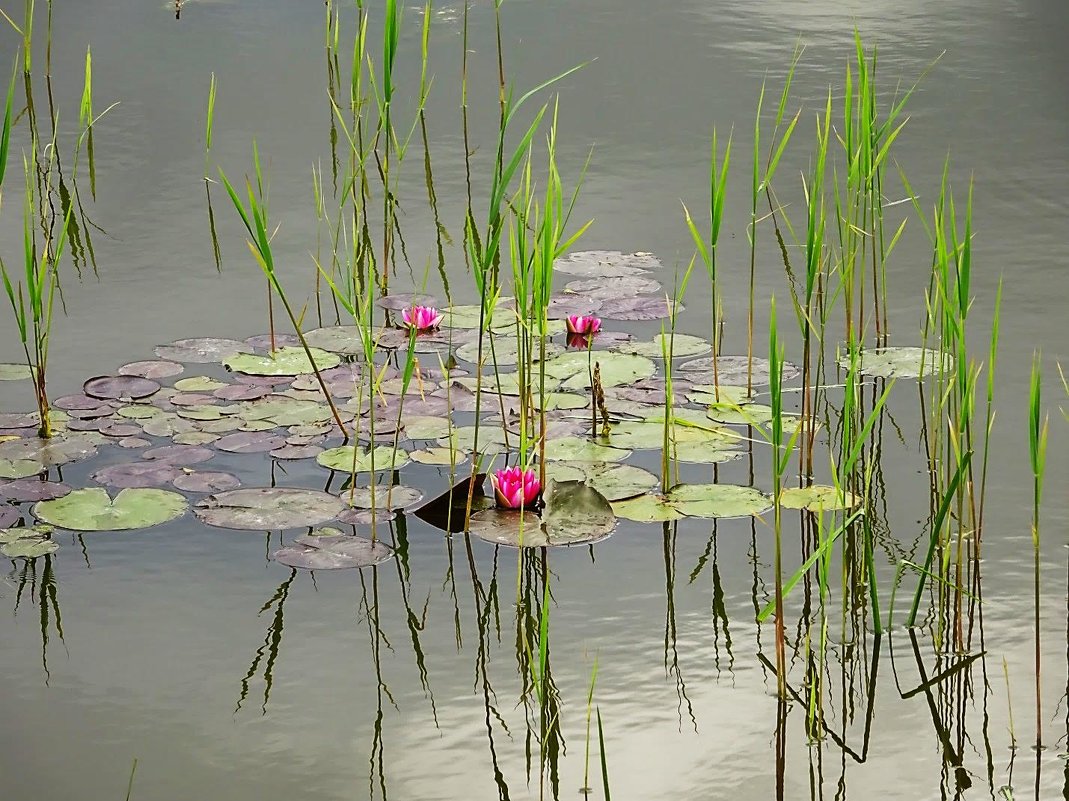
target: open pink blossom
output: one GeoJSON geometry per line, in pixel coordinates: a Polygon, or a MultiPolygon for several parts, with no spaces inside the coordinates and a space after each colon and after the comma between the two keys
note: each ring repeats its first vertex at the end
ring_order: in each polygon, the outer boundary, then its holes
{"type": "Polygon", "coordinates": [[[567,332],[575,334],[591,335],[599,332],[601,325],[601,320],[595,316],[571,315],[566,318],[567,332]]]}
{"type": "Polygon", "coordinates": [[[414,328],[418,331],[431,331],[438,328],[443,318],[443,316],[436,308],[416,305],[410,309],[402,309],[402,319],[405,325],[410,328],[414,328]]]}
{"type": "Polygon", "coordinates": [[[500,469],[489,475],[494,490],[496,499],[499,506],[510,509],[529,508],[537,501],[541,491],[541,485],[535,469],[522,470],[518,465],[508,468],[500,469]]]}

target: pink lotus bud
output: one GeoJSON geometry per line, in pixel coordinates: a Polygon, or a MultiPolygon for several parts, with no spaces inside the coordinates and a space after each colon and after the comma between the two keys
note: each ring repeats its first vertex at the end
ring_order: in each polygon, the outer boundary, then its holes
{"type": "Polygon", "coordinates": [[[499,506],[509,509],[530,508],[538,499],[542,488],[535,469],[522,470],[518,465],[513,467],[497,470],[489,476],[499,506]]]}
{"type": "Polygon", "coordinates": [[[420,332],[431,331],[438,328],[444,316],[435,308],[416,305],[410,309],[406,309],[402,310],[402,320],[407,327],[415,329],[420,332]]]}
{"type": "Polygon", "coordinates": [[[601,320],[593,316],[571,315],[567,317],[566,324],[569,333],[576,334],[592,335],[598,332],[601,326],[601,320]]]}

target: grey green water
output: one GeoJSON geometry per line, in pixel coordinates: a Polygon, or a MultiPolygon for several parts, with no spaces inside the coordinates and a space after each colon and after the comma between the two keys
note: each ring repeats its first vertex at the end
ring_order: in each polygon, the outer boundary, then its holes
{"type": "MultiPolygon", "coordinates": [[[[583,797],[587,689],[594,660],[611,790],[617,799],[704,798],[894,798],[1068,798],[1066,685],[1066,531],[1069,524],[1069,449],[1055,362],[1069,363],[1064,313],[1069,304],[1064,238],[1069,170],[1069,7],[1057,0],[913,2],[527,2],[505,0],[504,54],[509,81],[526,88],[580,61],[591,63],[560,86],[560,159],[572,177],[595,148],[576,216],[596,219],[581,247],[653,251],[671,270],[692,254],[679,200],[697,209],[706,201],[708,137],[734,127],[739,144],[724,237],[727,352],[745,350],[748,128],[765,73],[776,93],[797,43],[805,44],[793,100],[815,109],[851,54],[854,25],[880,49],[883,85],[908,84],[945,51],[917,93],[896,156],[926,205],[932,204],[948,151],[958,186],[975,176],[974,331],[986,331],[999,275],[1005,279],[993,469],[988,488],[981,637],[970,655],[936,652],[921,630],[915,651],[907,632],[835,639],[827,673],[835,694],[826,723],[835,736],[808,743],[800,705],[778,726],[775,677],[758,656],[773,660],[772,624],[754,624],[754,607],[770,599],[771,533],[763,523],[684,521],[674,530],[625,523],[602,545],[552,552],[552,671],[561,697],[559,783],[546,796],[583,797]],[[1052,426],[1044,520],[1044,751],[1030,750],[1034,730],[1027,382],[1033,348],[1042,348],[1052,426]],[[1018,748],[1011,748],[1010,701],[1018,748]]],[[[188,518],[142,533],[69,536],[48,564],[5,563],[0,582],[0,790],[4,799],[122,799],[136,758],[133,799],[520,799],[540,797],[536,766],[528,781],[529,733],[516,645],[516,552],[443,534],[409,517],[407,560],[365,570],[295,575],[267,558],[279,536],[208,530],[188,518]]],[[[67,314],[56,321],[50,376],[54,396],[77,391],[84,379],[151,355],[152,345],[190,336],[244,337],[266,331],[265,289],[231,212],[216,201],[223,257],[221,274],[213,263],[202,183],[204,107],[211,72],[219,81],[213,157],[231,176],[246,172],[255,138],[270,176],[276,257],[290,286],[310,286],[315,235],[310,169],[318,162],[329,172],[330,122],[321,5],[241,0],[184,3],[179,21],[166,2],[56,2],[52,68],[60,116],[76,117],[85,46],[92,45],[96,106],[119,102],[97,129],[96,253],[100,276],[64,281],[67,314]]],[[[460,112],[461,6],[447,3],[434,9],[427,116],[439,214],[454,244],[461,241],[466,195],[460,112]]],[[[897,387],[881,455],[886,487],[881,568],[913,552],[929,512],[915,388],[897,387]]],[[[487,1],[469,10],[472,138],[478,165],[492,150],[498,108],[493,6],[487,1]]],[[[894,341],[917,345],[931,256],[921,230],[914,224],[891,260],[889,310],[894,341]]],[[[421,164],[401,172],[406,247],[417,283],[438,249],[421,164]]],[[[757,269],[758,331],[766,331],[769,296],[787,297],[782,266],[769,248],[757,269]]],[[[411,90],[418,81],[418,9],[408,9],[397,81],[411,90]]],[[[21,234],[16,191],[6,189],[0,231],[3,258],[17,258],[21,234]]],[[[444,248],[452,287],[466,301],[474,294],[459,243],[444,248]]],[[[2,411],[31,409],[30,391],[8,381],[0,386],[2,411]]],[[[0,312],[0,362],[19,358],[7,308],[0,312]]],[[[691,334],[709,331],[707,303],[695,299],[682,323],[691,334]]],[[[272,480],[267,458],[240,464],[247,484],[272,480]]],[[[6,26],[0,33],[0,65],[12,62],[19,41],[6,26]]],[[[596,733],[590,765],[591,796],[603,796],[596,733]]],[[[722,467],[721,478],[748,484],[746,460],[722,467]]],[[[807,168],[804,147],[781,173],[807,168]]],[[[756,484],[767,484],[767,463],[756,460],[756,484]]],[[[445,480],[426,467],[428,487],[445,480]]]]}

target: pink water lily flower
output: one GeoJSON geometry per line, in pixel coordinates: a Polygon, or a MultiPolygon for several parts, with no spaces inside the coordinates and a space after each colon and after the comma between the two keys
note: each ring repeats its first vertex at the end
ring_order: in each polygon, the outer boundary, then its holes
{"type": "Polygon", "coordinates": [[[522,470],[518,465],[508,468],[500,469],[489,475],[498,505],[508,509],[530,508],[536,503],[541,491],[541,485],[535,469],[522,470]]]}
{"type": "Polygon", "coordinates": [[[591,335],[597,333],[601,327],[601,320],[595,316],[569,315],[566,320],[567,332],[574,334],[578,334],[591,335]]]}
{"type": "Polygon", "coordinates": [[[414,328],[418,331],[431,331],[438,328],[444,316],[436,308],[417,305],[409,309],[402,310],[402,318],[405,325],[410,328],[414,328]]]}

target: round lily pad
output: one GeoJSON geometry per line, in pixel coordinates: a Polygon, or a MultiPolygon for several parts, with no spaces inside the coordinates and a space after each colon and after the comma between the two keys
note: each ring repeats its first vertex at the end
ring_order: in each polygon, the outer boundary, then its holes
{"type": "Polygon", "coordinates": [[[208,471],[182,471],[173,479],[172,484],[178,489],[188,492],[218,493],[236,489],[241,486],[240,479],[228,473],[208,471]]]}
{"type": "Polygon", "coordinates": [[[684,514],[668,503],[659,495],[642,495],[637,497],[612,503],[612,508],[617,517],[642,523],[669,522],[683,518],[684,514]]]}
{"type": "Polygon", "coordinates": [[[423,492],[417,489],[400,485],[388,486],[376,485],[372,487],[359,487],[352,491],[346,490],[340,493],[342,500],[354,507],[368,509],[372,508],[372,495],[374,495],[374,505],[375,509],[386,508],[395,510],[408,508],[418,503],[423,497],[423,492]]]}
{"type": "MultiPolygon", "coordinates": [[[[314,372],[313,365],[302,347],[283,347],[269,355],[237,354],[222,359],[223,365],[236,372],[255,375],[294,376],[314,372]]],[[[339,365],[341,360],[336,354],[316,348],[310,350],[316,368],[322,370],[339,365]]]]}
{"type": "Polygon", "coordinates": [[[28,429],[37,427],[39,418],[34,414],[8,413],[0,413],[0,427],[7,429],[28,429]]]}
{"type": "Polygon", "coordinates": [[[689,517],[716,518],[742,517],[757,515],[771,508],[771,499],[755,488],[728,484],[681,484],[673,487],[665,496],[665,501],[681,513],[689,517]]]}
{"type": "Polygon", "coordinates": [[[129,363],[120,367],[117,372],[122,376],[134,376],[157,381],[180,374],[184,371],[184,367],[176,362],[164,360],[148,360],[129,363]]]}
{"type": "Polygon", "coordinates": [[[637,295],[660,292],[662,288],[657,280],[641,275],[618,275],[607,281],[603,278],[593,278],[574,280],[567,283],[564,289],[565,293],[575,294],[582,297],[600,300],[610,300],[626,295],[637,295]]]}
{"type": "Polygon", "coordinates": [[[440,466],[447,466],[451,464],[461,464],[467,461],[467,457],[464,453],[458,452],[452,452],[448,447],[431,447],[414,451],[409,454],[411,459],[416,462],[422,464],[440,466]]]}
{"type": "Polygon", "coordinates": [[[376,446],[373,451],[361,447],[356,452],[354,461],[354,446],[341,446],[324,451],[317,458],[318,464],[329,469],[340,472],[371,472],[373,460],[375,472],[398,470],[408,463],[408,453],[399,447],[395,452],[392,446],[376,446]]]}
{"type": "Polygon", "coordinates": [[[661,262],[650,252],[623,253],[619,251],[592,250],[574,252],[555,260],[554,269],[562,273],[593,278],[615,278],[623,276],[637,276],[662,267],[661,262]]]}
{"type": "Polygon", "coordinates": [[[98,483],[108,486],[121,488],[152,487],[170,484],[179,472],[177,468],[164,463],[144,462],[131,462],[113,465],[98,470],[91,474],[91,478],[98,483]]]}
{"type": "Polygon", "coordinates": [[[213,458],[214,454],[210,449],[191,445],[170,445],[150,449],[142,454],[144,459],[175,466],[185,466],[202,463],[213,458]]]}
{"type": "Polygon", "coordinates": [[[192,376],[175,381],[173,387],[180,392],[187,393],[207,393],[228,386],[226,383],[206,376],[192,376]]]}
{"type": "Polygon", "coordinates": [[[153,444],[149,440],[139,437],[126,437],[117,441],[116,444],[121,447],[129,449],[137,449],[150,447],[153,444]]]}
{"type": "Polygon", "coordinates": [[[179,340],[168,345],[156,346],[155,351],[156,355],[162,359],[187,363],[217,363],[227,356],[248,350],[248,346],[244,343],[236,340],[217,338],[193,338],[179,340]]]}
{"type": "MultiPolygon", "coordinates": [[[[106,436],[116,438],[124,438],[137,435],[142,433],[142,427],[128,423],[122,423],[114,421],[105,421],[98,423],[96,428],[100,433],[106,436]]],[[[68,427],[74,428],[72,420],[68,427]]]]}
{"type": "Polygon", "coordinates": [[[269,454],[272,458],[280,460],[297,460],[315,458],[325,450],[317,445],[298,445],[286,444],[279,448],[270,451],[269,454]]]}
{"type": "Polygon", "coordinates": [[[438,302],[434,296],[425,294],[409,293],[399,293],[380,297],[375,304],[382,308],[396,311],[400,311],[406,309],[411,309],[415,306],[436,307],[438,302]]]}
{"type": "Polygon", "coordinates": [[[255,453],[271,451],[285,446],[285,438],[281,435],[262,432],[240,432],[221,437],[213,443],[215,447],[226,452],[239,453],[255,453]]]}
{"type": "Polygon", "coordinates": [[[626,459],[631,452],[625,449],[607,446],[602,444],[578,437],[571,436],[552,440],[545,444],[545,457],[547,461],[584,462],[617,462],[626,459]]]}
{"type": "MultiPolygon", "coordinates": [[[[0,499],[17,502],[34,502],[44,500],[50,500],[62,497],[70,493],[72,488],[62,482],[44,481],[34,478],[25,478],[7,482],[0,483],[0,499]]],[[[1,512],[4,507],[0,507],[1,512]]]]}
{"type": "Polygon", "coordinates": [[[212,396],[218,399],[230,401],[249,401],[264,397],[272,393],[274,389],[270,386],[266,386],[238,383],[225,385],[212,391],[212,396]]]}
{"type": "Polygon", "coordinates": [[[34,374],[33,370],[26,364],[8,363],[0,363],[0,381],[26,380],[33,378],[34,374]]]}
{"type": "Polygon", "coordinates": [[[109,531],[141,529],[165,523],[182,516],[188,508],[186,501],[180,494],[166,490],[145,488],[123,488],[113,499],[104,488],[85,488],[76,490],[61,498],[37,503],[32,510],[35,517],[57,527],[77,531],[109,531]]]}
{"type": "Polygon", "coordinates": [[[780,502],[783,507],[793,509],[804,509],[812,512],[827,511],[834,511],[852,508],[860,502],[859,498],[850,492],[843,490],[843,497],[834,486],[820,485],[812,485],[804,488],[790,488],[782,490],[780,496],[780,502]]]}
{"type": "Polygon", "coordinates": [[[312,347],[333,353],[352,356],[363,355],[364,347],[359,330],[356,326],[332,326],[310,330],[305,335],[305,340],[312,347]]]}
{"type": "Polygon", "coordinates": [[[62,397],[55,399],[52,403],[52,407],[68,411],[74,410],[95,409],[99,407],[111,408],[107,401],[96,398],[92,398],[85,395],[71,395],[62,397]]]}
{"type": "Polygon", "coordinates": [[[323,533],[318,535],[306,535],[299,538],[294,545],[274,552],[273,558],[280,563],[293,568],[313,570],[325,570],[359,568],[376,565],[391,558],[394,550],[382,542],[352,535],[323,533]]]}
{"type": "Polygon", "coordinates": [[[670,349],[673,358],[692,357],[711,351],[711,346],[708,341],[698,337],[678,333],[674,335],[668,334],[656,334],[650,342],[632,342],[615,345],[610,349],[616,352],[640,355],[655,359],[662,359],[665,352],[670,349]]]}
{"type": "Polygon", "coordinates": [[[101,376],[89,379],[83,385],[83,392],[88,396],[100,399],[129,400],[134,400],[146,398],[158,392],[161,387],[157,382],[136,376],[122,375],[118,376],[101,376]]]}
{"type": "Polygon", "coordinates": [[[262,531],[320,525],[336,518],[346,507],[340,499],[326,492],[306,489],[288,488],[245,488],[214,494],[198,502],[194,509],[195,516],[205,524],[223,528],[262,531]]]}
{"type": "Polygon", "coordinates": [[[244,344],[250,349],[268,351],[286,346],[300,346],[300,339],[294,334],[275,332],[273,336],[269,333],[255,335],[248,337],[244,340],[244,344]]]}
{"type": "Polygon", "coordinates": [[[22,478],[44,472],[47,468],[61,466],[68,463],[82,460],[96,455],[97,451],[95,443],[90,434],[76,432],[53,436],[49,440],[33,437],[7,441],[0,443],[0,478],[22,478]]]}
{"type": "MultiPolygon", "coordinates": [[[[721,356],[716,359],[716,375],[720,384],[746,386],[750,360],[745,356],[721,356]]],[[[714,369],[712,356],[683,363],[676,368],[686,373],[696,374],[708,383],[713,383],[714,369]]],[[[768,385],[770,365],[767,359],[755,357],[752,361],[751,383],[756,386],[768,385]]],[[[788,362],[782,362],[782,381],[790,381],[801,373],[798,367],[788,362]]]]}
{"type": "MultiPolygon", "coordinates": [[[[888,347],[861,352],[860,357],[860,372],[864,375],[886,378],[918,378],[928,375],[934,375],[951,370],[954,363],[953,356],[934,349],[915,347],[888,347]]],[[[850,360],[848,355],[840,358],[838,364],[845,368],[849,367],[850,360]]]]}
{"type": "Polygon", "coordinates": [[[683,304],[661,295],[619,297],[603,302],[598,312],[601,317],[614,320],[645,321],[671,318],[673,311],[678,312],[683,310],[683,304]]]}

